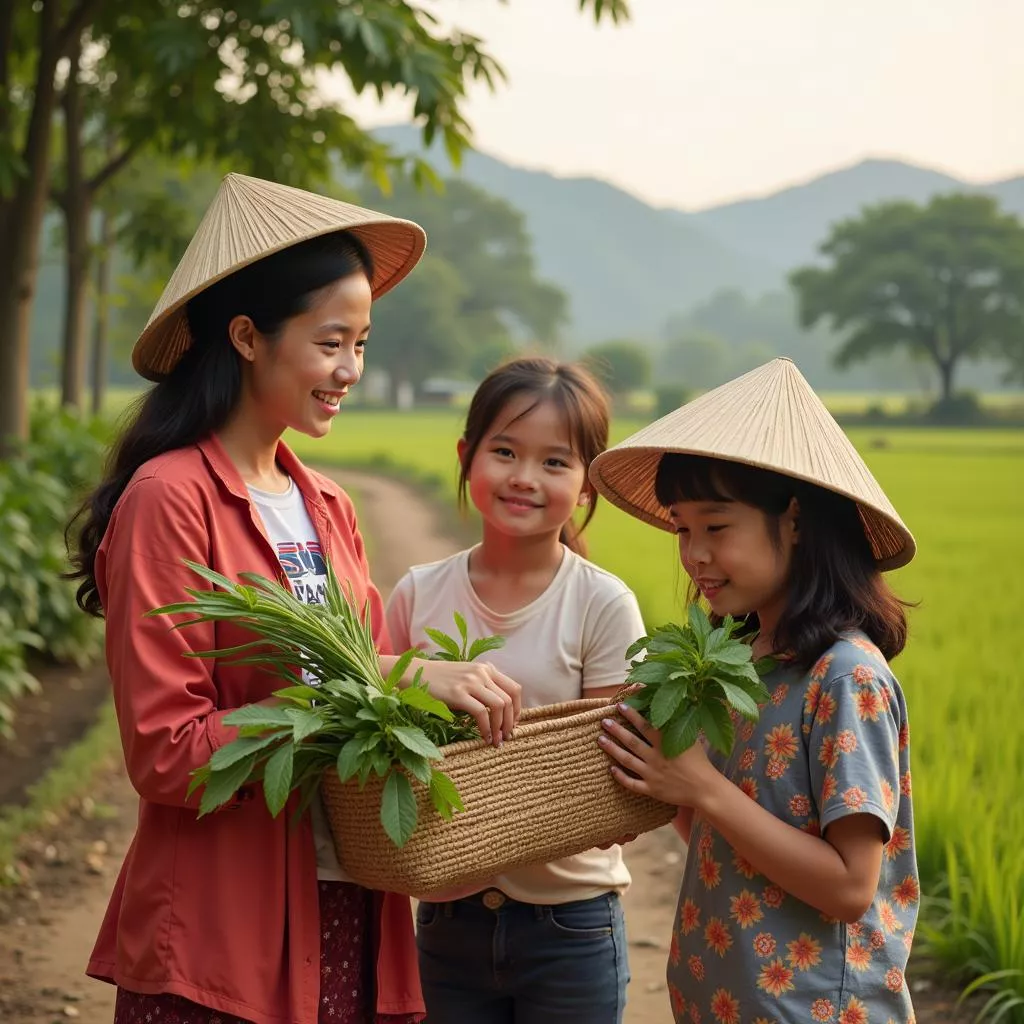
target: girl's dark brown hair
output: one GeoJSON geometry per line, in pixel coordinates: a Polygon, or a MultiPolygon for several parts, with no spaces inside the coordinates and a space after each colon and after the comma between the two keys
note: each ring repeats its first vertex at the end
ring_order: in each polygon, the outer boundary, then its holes
{"type": "Polygon", "coordinates": [[[780,542],[779,520],[794,498],[798,503],[799,542],[793,550],[786,605],[774,632],[775,649],[791,655],[799,665],[809,666],[847,630],[862,630],[878,647],[888,661],[901,653],[907,637],[906,604],[894,595],[878,569],[855,502],[832,491],[767,470],[709,457],[668,453],[661,457],[655,480],[655,495],[665,508],[679,501],[739,502],[759,509],[765,515],[772,542],[780,542]]]}
{"type": "MultiPolygon", "coordinates": [[[[545,357],[523,357],[510,360],[493,370],[479,385],[470,404],[463,435],[465,448],[459,469],[458,490],[460,508],[466,509],[469,471],[477,451],[510,401],[525,394],[534,400],[518,419],[543,402],[550,401],[564,415],[573,451],[587,469],[594,458],[607,448],[610,416],[608,396],[593,375],[578,364],[564,363],[545,357]]],[[[590,499],[582,522],[569,521],[562,529],[559,540],[576,553],[586,556],[586,545],[581,535],[593,517],[597,500],[596,492],[587,480],[584,488],[590,499]]]]}

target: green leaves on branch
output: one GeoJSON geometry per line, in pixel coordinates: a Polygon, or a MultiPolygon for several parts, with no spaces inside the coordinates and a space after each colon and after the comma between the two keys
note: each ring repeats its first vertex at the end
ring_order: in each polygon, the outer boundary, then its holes
{"type": "MultiPolygon", "coordinates": [[[[270,814],[279,814],[294,791],[300,793],[300,811],[316,797],[323,772],[333,768],[342,782],[356,779],[361,787],[373,776],[385,779],[380,818],[387,835],[401,848],[417,827],[416,783],[427,788],[435,810],[446,819],[464,808],[453,782],[434,766],[442,759],[440,746],[479,735],[471,718],[454,713],[429,693],[420,668],[408,686],[401,685],[418,652],[410,650],[401,655],[385,678],[382,674],[366,607],[360,613],[343,590],[329,562],[325,605],[305,605],[287,587],[255,574],[243,574],[241,584],[194,562],[186,564],[216,589],[187,590],[192,600],[155,609],[149,615],[189,615],[175,629],[202,622],[231,621],[254,634],[254,640],[234,647],[191,655],[262,667],[289,683],[273,693],[279,704],[249,704],[226,714],[224,722],[238,729],[238,738],[216,751],[206,765],[194,773],[188,794],[202,788],[199,811],[202,816],[228,803],[243,786],[260,782],[270,814]],[[306,679],[323,680],[313,686],[306,679]]],[[[461,643],[436,630],[427,631],[442,650],[441,659],[467,661],[504,643],[500,637],[487,637],[470,643],[464,618],[454,613],[461,643]]]]}
{"type": "Polygon", "coordinates": [[[686,626],[670,623],[637,640],[626,652],[632,663],[627,682],[642,684],[642,688],[628,697],[626,702],[641,712],[662,734],[662,750],[666,757],[676,757],[694,744],[702,732],[712,747],[728,755],[734,743],[734,713],[756,722],[760,705],[770,697],[758,673],[770,667],[753,664],[751,646],[735,636],[742,626],[728,615],[716,629],[700,606],[690,605],[686,626]]]}

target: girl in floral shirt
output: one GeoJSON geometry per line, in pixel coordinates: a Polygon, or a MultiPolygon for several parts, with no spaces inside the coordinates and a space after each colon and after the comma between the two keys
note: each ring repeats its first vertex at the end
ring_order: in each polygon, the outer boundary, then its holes
{"type": "Polygon", "coordinates": [[[837,1022],[843,1024],[909,1022],[915,1019],[904,974],[918,912],[919,888],[915,857],[907,708],[902,691],[888,664],[904,647],[907,620],[880,571],[908,563],[915,550],[913,538],[849,442],[790,361],[778,359],[666,416],[598,459],[591,473],[598,490],[632,514],[678,533],[681,564],[715,615],[745,618],[756,657],[773,656],[777,665],[763,678],[770,694],[757,723],[739,721],[731,755],[707,752],[701,743],[671,761],[660,753],[660,735],[630,708],[623,711],[640,735],[608,722],[602,744],[616,762],[612,771],[622,786],[681,806],[677,824],[690,846],[671,942],[667,977],[676,1022],[837,1022]]]}

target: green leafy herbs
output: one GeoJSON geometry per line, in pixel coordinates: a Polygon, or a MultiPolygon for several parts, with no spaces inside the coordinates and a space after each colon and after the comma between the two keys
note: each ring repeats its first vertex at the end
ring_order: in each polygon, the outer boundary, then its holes
{"type": "Polygon", "coordinates": [[[467,625],[463,616],[457,610],[454,614],[454,620],[461,639],[461,645],[455,640],[441,631],[429,628],[424,631],[440,650],[430,656],[434,660],[461,662],[472,661],[484,654],[500,648],[504,645],[504,638],[497,636],[490,636],[477,639],[470,644],[468,642],[467,625]]]}
{"type": "Polygon", "coordinates": [[[676,757],[695,743],[701,732],[712,746],[726,755],[732,750],[734,738],[733,712],[756,722],[760,705],[770,697],[759,676],[771,667],[770,661],[754,664],[750,645],[735,637],[742,625],[728,616],[715,628],[700,606],[691,605],[686,626],[671,623],[636,641],[626,652],[632,662],[627,682],[643,685],[625,700],[662,732],[662,748],[666,757],[676,757]]]}
{"type": "MultiPolygon", "coordinates": [[[[324,605],[305,605],[287,587],[255,574],[244,574],[239,584],[203,566],[188,561],[189,567],[216,588],[185,591],[193,600],[156,609],[148,614],[191,615],[174,629],[202,622],[233,621],[253,633],[256,639],[239,646],[189,655],[257,666],[281,677],[288,685],[273,693],[279,703],[246,705],[225,716],[225,723],[238,727],[238,737],[215,752],[208,763],[193,774],[189,795],[201,787],[200,814],[207,814],[231,800],[242,786],[260,782],[270,813],[280,814],[293,790],[301,792],[300,811],[316,796],[323,773],[333,767],[342,783],[354,779],[363,787],[372,775],[384,779],[380,819],[387,834],[399,848],[407,842],[418,824],[414,782],[427,788],[435,810],[447,819],[463,808],[455,785],[434,765],[441,760],[440,745],[479,736],[472,718],[454,713],[429,693],[419,669],[408,687],[399,685],[419,651],[404,652],[386,677],[382,675],[365,606],[361,615],[343,591],[330,563],[324,605]]],[[[467,660],[503,644],[501,637],[486,637],[469,645],[464,618],[455,613],[461,644],[437,630],[428,631],[446,660],[467,660]]]]}

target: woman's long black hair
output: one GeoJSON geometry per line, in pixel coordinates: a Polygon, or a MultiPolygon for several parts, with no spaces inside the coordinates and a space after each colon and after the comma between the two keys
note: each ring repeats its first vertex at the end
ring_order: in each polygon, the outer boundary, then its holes
{"type": "Polygon", "coordinates": [[[799,665],[809,666],[847,630],[862,630],[889,661],[901,652],[906,642],[907,626],[904,603],[892,593],[877,566],[855,502],[824,488],[756,467],[707,457],[667,453],[662,457],[656,474],[655,494],[665,508],[679,501],[740,502],[763,511],[772,540],[780,539],[779,521],[795,497],[799,506],[799,542],[793,549],[786,604],[772,637],[776,651],[793,657],[799,665]]]}
{"type": "Polygon", "coordinates": [[[360,271],[372,279],[373,267],[368,251],[357,237],[347,232],[335,232],[289,247],[256,262],[212,285],[187,303],[187,319],[193,341],[173,370],[148,391],[113,447],[102,482],[72,518],[65,533],[73,567],[69,577],[82,580],[77,592],[77,604],[90,615],[103,616],[94,571],[96,554],[117,503],[135,472],[146,462],[163,453],[192,445],[222,428],[236,408],[242,389],[241,358],[228,338],[229,323],[239,315],[248,315],[261,335],[273,339],[286,321],[309,309],[318,290],[360,271]]]}

